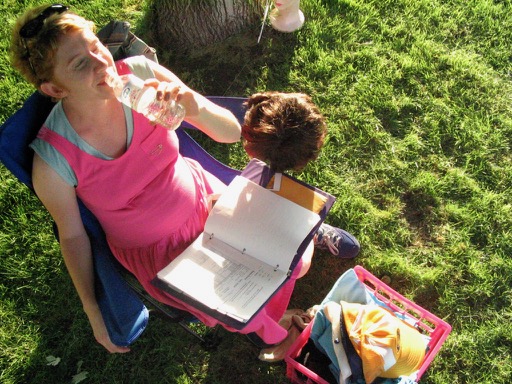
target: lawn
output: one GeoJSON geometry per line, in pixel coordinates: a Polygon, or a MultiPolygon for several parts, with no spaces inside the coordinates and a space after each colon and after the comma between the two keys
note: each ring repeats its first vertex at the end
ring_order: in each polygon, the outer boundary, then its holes
{"type": "MultiPolygon", "coordinates": [[[[361,242],[362,252],[355,260],[341,260],[327,253],[316,254],[311,272],[298,282],[290,307],[305,309],[320,302],[341,273],[359,263],[378,277],[388,276],[391,287],[451,324],[454,329],[420,382],[427,384],[512,383],[512,17],[512,2],[505,0],[301,0],[301,7],[307,19],[302,29],[292,34],[280,33],[267,26],[258,45],[259,24],[224,41],[184,53],[169,47],[159,47],[147,25],[152,1],[118,0],[68,1],[75,11],[103,26],[112,18],[129,20],[137,34],[158,47],[160,61],[202,94],[241,96],[264,90],[298,91],[310,94],[328,119],[329,135],[320,158],[295,176],[338,197],[327,222],[351,231],[361,242]]],[[[147,331],[133,344],[130,354],[110,355],[96,343],[66,271],[53,235],[51,219],[36,198],[2,166],[0,170],[0,383],[69,383],[84,378],[82,383],[287,383],[285,365],[259,362],[257,349],[243,336],[222,331],[222,344],[214,351],[206,351],[182,329],[157,316],[152,316],[147,331]],[[51,356],[60,359],[51,365],[51,356]]],[[[40,2],[5,0],[0,5],[4,21],[0,29],[0,124],[18,109],[33,90],[10,66],[7,52],[11,25],[26,6],[40,2]]],[[[197,137],[205,147],[225,163],[241,169],[248,160],[240,144],[225,146],[197,137]]],[[[202,325],[194,325],[199,333],[208,332],[202,325]]]]}

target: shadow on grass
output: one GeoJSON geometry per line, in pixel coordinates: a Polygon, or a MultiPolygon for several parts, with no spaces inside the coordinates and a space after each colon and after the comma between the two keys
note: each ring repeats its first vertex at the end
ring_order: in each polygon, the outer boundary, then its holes
{"type": "MultiPolygon", "coordinates": [[[[204,95],[213,96],[229,96],[246,97],[257,91],[272,90],[286,90],[289,86],[289,77],[297,39],[296,34],[289,34],[277,32],[269,26],[265,27],[261,41],[257,42],[260,26],[253,26],[244,31],[225,40],[200,49],[196,48],[185,52],[174,52],[168,47],[157,47],[160,63],[170,69],[188,85],[193,89],[204,95]],[[269,84],[273,84],[271,88],[267,88],[269,84]]],[[[206,150],[223,163],[237,168],[241,168],[249,161],[240,145],[228,146],[212,141],[199,132],[191,134],[206,150]]]]}
{"type": "Polygon", "coordinates": [[[155,46],[158,52],[161,64],[167,67],[177,74],[185,83],[197,91],[205,95],[228,96],[239,96],[244,97],[256,90],[266,90],[268,85],[272,84],[272,90],[285,90],[289,84],[289,76],[291,64],[297,42],[297,35],[277,32],[269,26],[265,27],[260,44],[257,40],[260,30],[260,25],[248,27],[245,31],[224,40],[202,48],[195,48],[185,52],[173,51],[172,47],[161,47],[155,46]]]}

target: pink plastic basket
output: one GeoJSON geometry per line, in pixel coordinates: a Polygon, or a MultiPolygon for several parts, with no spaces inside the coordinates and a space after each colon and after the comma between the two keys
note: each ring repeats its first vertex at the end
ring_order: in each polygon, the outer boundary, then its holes
{"type": "MultiPolygon", "coordinates": [[[[364,283],[367,289],[371,292],[380,300],[386,303],[392,310],[405,316],[410,319],[417,328],[425,334],[430,336],[430,340],[425,358],[418,371],[417,377],[417,381],[419,381],[446,339],[451,331],[451,326],[447,323],[404,297],[385,284],[373,275],[360,266],[355,266],[354,270],[360,281],[364,283]]],[[[288,351],[285,360],[287,367],[287,376],[292,383],[301,384],[310,384],[314,383],[323,384],[330,384],[317,374],[295,360],[300,354],[302,349],[308,341],[313,323],[311,322],[292,345],[288,351]]]]}

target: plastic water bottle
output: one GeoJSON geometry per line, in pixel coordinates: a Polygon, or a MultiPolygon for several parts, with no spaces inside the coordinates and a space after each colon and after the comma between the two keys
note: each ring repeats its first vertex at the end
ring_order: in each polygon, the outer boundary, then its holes
{"type": "Polygon", "coordinates": [[[144,87],[144,81],[133,74],[118,75],[110,67],[107,71],[106,83],[112,88],[117,99],[122,103],[145,116],[151,121],[164,127],[170,130],[175,130],[180,126],[185,116],[185,108],[174,100],[165,101],[156,99],[157,90],[152,87],[144,87]]]}

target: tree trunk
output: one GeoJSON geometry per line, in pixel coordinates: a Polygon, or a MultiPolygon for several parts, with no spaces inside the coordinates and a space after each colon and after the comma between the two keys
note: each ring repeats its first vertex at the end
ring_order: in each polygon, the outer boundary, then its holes
{"type": "Polygon", "coordinates": [[[262,0],[154,0],[150,13],[152,39],[159,48],[174,51],[185,51],[189,49],[203,47],[223,40],[230,36],[240,32],[249,26],[261,21],[263,11],[262,0]]]}

